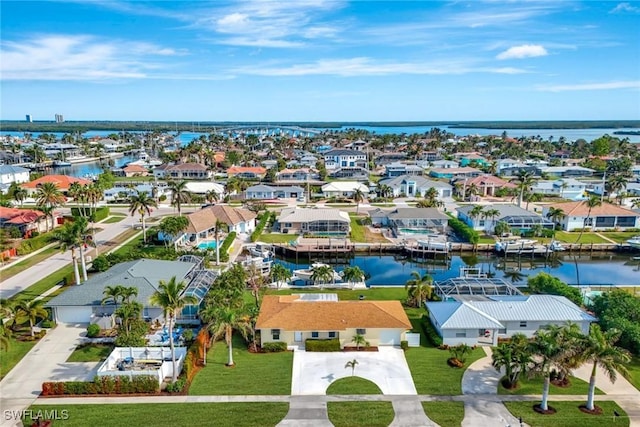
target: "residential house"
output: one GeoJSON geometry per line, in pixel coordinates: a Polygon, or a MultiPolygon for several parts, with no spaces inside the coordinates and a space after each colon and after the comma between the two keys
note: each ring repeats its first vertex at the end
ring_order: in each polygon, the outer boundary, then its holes
{"type": "Polygon", "coordinates": [[[284,208],[280,213],[276,226],[281,233],[297,234],[324,235],[333,235],[348,236],[350,232],[350,218],[348,214],[337,209],[329,208],[316,209],[314,208],[284,208]]]}
{"type": "Polygon", "coordinates": [[[357,151],[364,151],[368,145],[369,144],[365,141],[359,139],[343,146],[347,149],[351,149],[357,151]]]}
{"type": "Polygon", "coordinates": [[[309,168],[301,168],[297,169],[284,169],[276,174],[276,180],[279,182],[292,182],[303,183],[309,181],[314,181],[319,178],[318,174],[309,168]]]}
{"type": "Polygon", "coordinates": [[[440,169],[456,169],[460,167],[460,165],[458,162],[450,160],[436,160],[428,162],[431,168],[440,169]]]}
{"type": "Polygon", "coordinates": [[[569,177],[581,177],[592,176],[595,171],[592,169],[586,168],[579,166],[552,166],[550,167],[539,167],[538,170],[539,174],[544,174],[550,177],[558,177],[562,178],[569,177]]]}
{"type": "MultiPolygon", "coordinates": [[[[120,285],[137,289],[137,294],[132,298],[143,306],[142,316],[148,321],[164,321],[164,313],[161,307],[153,305],[150,301],[151,297],[159,288],[159,281],[168,281],[174,276],[177,282],[184,281],[189,284],[183,294],[198,296],[194,291],[194,286],[198,285],[206,291],[216,277],[215,273],[204,270],[201,257],[190,256],[184,259],[189,261],[176,261],[141,259],[117,264],[106,271],[92,276],[80,286],[74,286],[49,301],[46,306],[51,307],[55,321],[63,324],[94,323],[99,319],[112,316],[117,306],[112,302],[103,304],[105,287],[120,285]]],[[[195,305],[185,307],[178,317],[178,321],[187,322],[196,320],[195,314],[200,301],[195,305]]]]}
{"type": "Polygon", "coordinates": [[[270,169],[278,166],[278,161],[274,159],[268,159],[261,162],[261,165],[267,169],[270,169]]]}
{"type": "Polygon", "coordinates": [[[452,196],[453,187],[449,184],[445,182],[432,180],[419,176],[402,175],[394,178],[380,180],[378,185],[387,185],[393,190],[393,197],[400,197],[403,195],[407,197],[413,197],[424,196],[429,189],[434,188],[437,190],[439,199],[448,198],[452,196]]]}
{"type": "Polygon", "coordinates": [[[375,157],[374,162],[375,166],[384,166],[392,163],[401,162],[407,159],[407,154],[405,153],[393,152],[395,153],[383,153],[375,157]]]}
{"type": "Polygon", "coordinates": [[[263,299],[255,328],[260,331],[261,344],[272,342],[284,342],[289,346],[304,347],[307,339],[338,339],[341,347],[354,346],[352,341],[354,336],[361,335],[372,346],[398,346],[405,338],[405,333],[413,328],[399,301],[339,301],[336,294],[296,294],[292,295],[266,295],[263,299]]]}
{"type": "Polygon", "coordinates": [[[302,156],[298,161],[300,165],[310,167],[315,167],[318,161],[317,157],[311,154],[307,154],[307,155],[302,156]]]}
{"type": "Polygon", "coordinates": [[[233,166],[227,169],[227,173],[228,177],[235,177],[247,179],[263,179],[266,173],[266,168],[262,167],[251,167],[233,166]]]}
{"type": "Polygon", "coordinates": [[[5,192],[9,188],[12,183],[20,184],[24,183],[29,182],[30,177],[30,173],[29,169],[17,166],[9,165],[0,165],[0,191],[5,192]]]}
{"type": "Polygon", "coordinates": [[[325,198],[337,197],[352,198],[355,192],[359,189],[366,197],[370,191],[366,186],[359,182],[353,181],[337,181],[328,183],[322,186],[322,193],[325,198]]]}
{"type": "Polygon", "coordinates": [[[336,179],[344,179],[344,178],[361,181],[368,181],[369,177],[369,170],[364,167],[357,166],[355,167],[341,167],[328,171],[328,177],[336,179]]]}
{"type": "Polygon", "coordinates": [[[274,199],[293,198],[297,198],[304,195],[304,190],[302,187],[294,186],[271,186],[263,184],[252,186],[246,189],[245,193],[247,199],[259,199],[263,200],[274,199]]]}
{"type": "Polygon", "coordinates": [[[67,193],[71,185],[76,182],[81,185],[88,185],[93,182],[89,180],[63,175],[45,175],[35,180],[21,184],[21,187],[26,189],[30,196],[34,195],[43,183],[54,183],[62,193],[67,193]]]}
{"type": "Polygon", "coordinates": [[[132,164],[122,168],[122,172],[123,172],[125,177],[143,176],[147,176],[150,174],[149,173],[148,169],[144,167],[139,165],[132,164]]]}
{"type": "Polygon", "coordinates": [[[550,325],[562,326],[569,322],[576,323],[584,334],[588,333],[590,324],[597,320],[563,296],[547,295],[518,295],[514,296],[496,296],[465,298],[454,300],[434,302],[427,302],[426,305],[431,322],[443,340],[443,344],[450,345],[466,344],[471,346],[481,344],[496,346],[499,338],[508,338],[519,332],[531,338],[538,330],[550,325]]]}
{"type": "Polygon", "coordinates": [[[368,212],[373,224],[388,227],[395,231],[397,234],[401,234],[431,231],[429,232],[445,233],[449,217],[435,208],[398,208],[391,210],[384,210],[379,208],[368,212]]]}
{"type": "Polygon", "coordinates": [[[144,193],[149,197],[158,198],[163,195],[169,196],[170,192],[167,187],[166,183],[153,184],[149,183],[147,184],[140,184],[130,187],[118,185],[104,191],[103,197],[106,202],[116,202],[123,201],[139,192],[144,193]]]}
{"type": "Polygon", "coordinates": [[[453,179],[466,178],[470,178],[479,176],[484,173],[476,168],[468,167],[461,167],[457,168],[433,168],[429,171],[429,175],[435,178],[453,179]]]}
{"type": "Polygon", "coordinates": [[[385,177],[390,178],[406,175],[423,175],[424,171],[422,167],[415,165],[398,162],[390,163],[385,166],[385,177]]]}
{"type": "Polygon", "coordinates": [[[572,231],[577,229],[588,228],[596,231],[598,230],[617,229],[622,230],[640,228],[640,214],[629,209],[605,202],[601,205],[590,209],[585,202],[568,202],[564,203],[556,203],[543,207],[543,216],[547,214],[550,208],[562,209],[566,216],[559,223],[563,230],[568,231],[572,231]]]}
{"type": "Polygon", "coordinates": [[[180,163],[182,164],[170,165],[164,171],[164,178],[170,179],[201,180],[210,179],[212,176],[212,172],[207,169],[207,167],[199,163],[180,163]]]}
{"type": "Polygon", "coordinates": [[[459,160],[459,162],[461,167],[469,166],[473,164],[479,167],[486,166],[491,163],[486,159],[477,153],[457,153],[453,155],[459,160]]]}
{"type": "Polygon", "coordinates": [[[46,232],[48,228],[48,221],[44,213],[38,210],[11,208],[0,206],[0,228],[18,227],[23,237],[30,237],[34,231],[41,232],[46,232]]]}
{"type": "Polygon", "coordinates": [[[455,182],[462,182],[464,187],[468,189],[474,186],[478,189],[478,195],[482,197],[496,197],[496,190],[503,188],[509,188],[513,189],[517,186],[513,184],[495,176],[485,174],[483,175],[472,178],[459,179],[455,182]]]}
{"type": "Polygon", "coordinates": [[[483,215],[474,218],[471,213],[475,206],[473,205],[466,205],[457,208],[458,215],[458,219],[464,222],[475,230],[483,230],[492,234],[496,224],[502,221],[506,222],[511,228],[512,232],[525,232],[538,225],[548,229],[554,229],[554,223],[545,217],[547,216],[541,216],[515,205],[507,204],[493,204],[484,206],[484,211],[493,210],[498,211],[498,215],[490,218],[483,215]]]}
{"type": "Polygon", "coordinates": [[[537,174],[539,169],[534,165],[530,165],[511,159],[502,159],[497,162],[497,174],[503,176],[514,176],[520,173],[524,172],[528,172],[533,174],[537,174]]]}
{"type": "Polygon", "coordinates": [[[188,181],[185,187],[190,193],[205,196],[208,192],[212,191],[217,193],[219,202],[223,200],[225,195],[225,187],[221,184],[209,181],[188,181]]]}
{"type": "Polygon", "coordinates": [[[366,168],[367,158],[366,153],[357,150],[341,149],[334,149],[323,154],[326,169],[329,170],[341,168],[348,168],[361,167],[366,168]]]}
{"type": "Polygon", "coordinates": [[[206,240],[215,237],[216,222],[220,221],[224,223],[229,232],[244,233],[252,233],[256,227],[256,213],[242,208],[235,208],[228,205],[213,205],[185,215],[188,221],[188,225],[182,235],[176,237],[175,241],[177,245],[191,244],[196,245],[202,240],[206,240]]]}
{"type": "Polygon", "coordinates": [[[551,180],[544,180],[536,181],[531,188],[532,192],[545,195],[557,196],[565,199],[576,200],[584,200],[586,197],[587,184],[586,183],[569,178],[562,179],[550,181],[551,180]]]}

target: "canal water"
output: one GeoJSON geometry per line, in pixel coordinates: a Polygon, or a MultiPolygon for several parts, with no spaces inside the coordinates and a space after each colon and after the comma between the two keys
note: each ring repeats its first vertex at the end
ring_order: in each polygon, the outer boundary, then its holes
{"type": "MultiPolygon", "coordinates": [[[[367,275],[366,285],[371,286],[404,286],[414,270],[422,274],[429,273],[436,282],[459,276],[462,267],[474,267],[493,277],[504,278],[518,286],[526,285],[527,277],[543,272],[548,273],[571,285],[590,286],[608,286],[613,285],[640,286],[640,260],[635,260],[632,254],[601,254],[597,255],[561,254],[546,262],[542,259],[523,258],[519,261],[515,259],[506,259],[484,254],[453,255],[449,261],[437,260],[416,261],[399,255],[368,256],[358,255],[347,259],[323,258],[312,257],[311,262],[320,262],[332,265],[336,271],[341,271],[347,266],[359,266],[367,275]],[[514,271],[520,272],[520,277],[515,277],[514,271]]],[[[299,257],[297,265],[295,259],[286,259],[279,257],[275,261],[291,269],[309,268],[309,258],[299,257]]]]}

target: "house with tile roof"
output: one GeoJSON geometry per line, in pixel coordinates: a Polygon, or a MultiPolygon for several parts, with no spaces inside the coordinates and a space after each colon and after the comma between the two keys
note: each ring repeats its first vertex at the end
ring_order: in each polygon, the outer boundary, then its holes
{"type": "Polygon", "coordinates": [[[132,165],[128,165],[122,169],[123,172],[126,177],[141,176],[145,176],[149,175],[149,170],[141,165],[131,164],[132,165]]]}
{"type": "Polygon", "coordinates": [[[27,209],[9,208],[0,206],[0,228],[18,227],[24,237],[29,237],[33,231],[43,232],[47,232],[47,220],[45,215],[42,211],[27,209]]]}
{"type": "Polygon", "coordinates": [[[585,228],[591,229],[595,231],[599,230],[614,229],[624,230],[638,228],[640,227],[640,214],[632,210],[606,202],[599,206],[593,207],[589,212],[589,208],[585,202],[567,202],[548,205],[543,208],[543,216],[546,216],[550,208],[562,209],[566,216],[559,223],[563,230],[568,231],[585,228]]]}
{"type": "Polygon", "coordinates": [[[209,179],[212,177],[212,173],[206,166],[199,163],[182,163],[168,166],[164,169],[164,178],[172,179],[201,180],[209,179]]]}
{"type": "MultiPolygon", "coordinates": [[[[504,188],[509,188],[513,189],[517,186],[493,175],[484,174],[476,177],[463,180],[463,184],[468,188],[475,186],[479,191],[478,195],[485,197],[494,197],[497,189],[504,188]]],[[[459,182],[460,180],[455,181],[459,182]]]]}
{"type": "Polygon", "coordinates": [[[591,323],[597,320],[565,297],[553,295],[526,295],[500,296],[499,295],[473,298],[458,298],[454,300],[433,302],[425,302],[431,322],[443,340],[443,344],[452,345],[464,344],[471,345],[497,345],[498,338],[507,338],[517,333],[522,333],[529,337],[533,336],[536,331],[548,325],[565,325],[568,321],[578,324],[583,333],[587,334],[591,323]]]}
{"type": "Polygon", "coordinates": [[[189,224],[181,236],[177,236],[176,241],[177,244],[198,243],[204,239],[213,238],[215,234],[215,226],[217,221],[223,222],[228,228],[229,232],[234,231],[237,233],[250,233],[254,231],[256,226],[256,213],[242,208],[236,208],[226,205],[213,205],[185,215],[189,224]]]}
{"type": "Polygon", "coordinates": [[[341,347],[353,346],[352,340],[355,335],[362,335],[373,346],[399,346],[407,331],[411,330],[412,326],[400,302],[396,301],[339,301],[336,294],[294,294],[292,295],[267,295],[263,299],[256,325],[256,329],[260,331],[261,345],[270,342],[285,342],[289,346],[303,348],[307,339],[338,339],[341,347]]]}
{"type": "Polygon", "coordinates": [[[61,192],[66,193],[72,184],[76,182],[82,185],[88,185],[92,183],[90,180],[63,175],[45,175],[35,180],[21,184],[21,187],[26,189],[29,193],[29,195],[33,195],[43,183],[48,183],[46,182],[54,183],[61,192]]]}
{"type": "Polygon", "coordinates": [[[239,178],[250,179],[260,179],[264,177],[266,173],[267,169],[263,167],[251,167],[233,166],[227,169],[227,176],[231,177],[235,176],[239,178]]]}

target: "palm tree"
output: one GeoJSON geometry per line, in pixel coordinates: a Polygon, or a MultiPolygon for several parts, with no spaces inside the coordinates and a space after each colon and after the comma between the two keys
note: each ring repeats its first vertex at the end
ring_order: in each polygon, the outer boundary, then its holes
{"type": "Polygon", "coordinates": [[[364,271],[357,266],[350,267],[346,267],[343,271],[342,279],[346,281],[349,284],[362,281],[365,277],[364,271]]]}
{"type": "Polygon", "coordinates": [[[588,208],[588,213],[584,220],[584,225],[580,232],[576,242],[577,243],[579,242],[591,216],[592,209],[595,207],[601,206],[602,202],[600,198],[596,196],[592,195],[581,203],[585,204],[588,208]]]}
{"type": "Polygon", "coordinates": [[[473,228],[475,228],[475,220],[480,217],[483,213],[483,207],[480,205],[474,205],[472,209],[469,211],[468,216],[472,219],[473,225],[472,229],[473,228]]]}
{"type": "Polygon", "coordinates": [[[189,203],[191,200],[191,194],[186,187],[187,183],[186,179],[181,181],[170,181],[167,183],[167,187],[171,192],[171,204],[177,207],[179,217],[182,214],[181,209],[183,203],[189,203]]]}
{"type": "Polygon", "coordinates": [[[106,286],[103,291],[104,296],[101,301],[103,305],[112,300],[117,307],[118,302],[123,299],[123,295],[124,287],[121,285],[116,285],[112,286],[106,286]]]}
{"type": "Polygon", "coordinates": [[[369,343],[362,334],[357,334],[352,337],[351,343],[352,342],[356,345],[356,349],[359,350],[361,346],[368,347],[369,343]]]}
{"type": "Polygon", "coordinates": [[[127,333],[131,333],[131,325],[133,320],[140,319],[143,311],[143,305],[136,301],[131,302],[127,301],[115,310],[114,313],[117,317],[121,319],[121,323],[122,327],[127,333]]]}
{"type": "MultiPolygon", "coordinates": [[[[483,212],[482,215],[485,219],[490,219],[491,223],[495,222],[495,218],[499,217],[501,213],[500,212],[500,211],[494,208],[493,209],[489,209],[483,212]]],[[[488,227],[489,223],[488,221],[486,225],[485,223],[485,229],[488,234],[488,227]]]]}
{"type": "Polygon", "coordinates": [[[566,215],[562,208],[558,208],[550,207],[546,215],[546,217],[550,220],[554,222],[554,238],[555,236],[555,226],[560,224],[561,221],[565,218],[566,218],[566,215]]]}
{"type": "Polygon", "coordinates": [[[25,189],[21,187],[17,187],[13,192],[12,194],[15,201],[19,203],[22,208],[23,205],[24,200],[28,197],[28,191],[25,189]]]}
{"type": "Polygon", "coordinates": [[[16,320],[19,324],[27,320],[29,321],[31,336],[34,337],[34,325],[39,318],[47,318],[49,315],[48,311],[43,307],[45,301],[43,299],[33,300],[21,300],[16,306],[17,311],[16,320]]]}
{"type": "Polygon", "coordinates": [[[207,323],[206,328],[211,334],[213,340],[219,339],[223,335],[228,348],[228,359],[227,366],[234,366],[232,342],[233,334],[234,329],[240,332],[243,337],[246,337],[249,327],[244,316],[241,316],[239,312],[235,309],[227,306],[220,307],[208,306],[201,314],[201,318],[207,323]]]}
{"type": "MultiPolygon", "coordinates": [[[[44,182],[38,189],[36,195],[36,203],[38,207],[46,208],[50,208],[50,213],[52,214],[53,209],[61,205],[65,202],[65,197],[60,191],[55,183],[49,182],[44,182]]],[[[54,224],[52,219],[51,224],[52,229],[54,224]]]]}
{"type": "Polygon", "coordinates": [[[138,295],[138,288],[134,287],[123,287],[121,291],[121,296],[123,304],[124,303],[130,303],[132,298],[137,297],[138,295]]]}
{"type": "Polygon", "coordinates": [[[77,285],[81,284],[76,251],[82,244],[82,237],[78,233],[81,228],[76,224],[81,221],[85,221],[87,220],[81,217],[76,217],[74,221],[65,222],[63,226],[54,232],[54,238],[60,243],[62,252],[65,252],[70,249],[72,258],[72,263],[74,270],[75,284],[77,285]]]}
{"type": "Polygon", "coordinates": [[[602,368],[606,376],[615,384],[618,372],[627,377],[628,373],[625,364],[631,360],[630,353],[626,350],[616,346],[621,334],[619,330],[613,329],[603,332],[599,324],[592,324],[589,333],[584,340],[581,355],[584,361],[593,364],[589,384],[588,399],[585,407],[592,412],[595,408],[594,403],[594,397],[596,385],[596,373],[598,367],[602,368]]]}
{"type": "Polygon", "coordinates": [[[327,265],[318,265],[311,268],[312,269],[311,281],[316,282],[323,284],[326,284],[333,281],[334,277],[334,273],[332,268],[327,265]]]}
{"type": "Polygon", "coordinates": [[[216,191],[214,190],[210,190],[205,193],[205,200],[209,203],[211,203],[218,202],[220,198],[220,194],[216,191]]]}
{"type": "Polygon", "coordinates": [[[8,351],[11,346],[11,339],[12,333],[9,327],[6,326],[4,322],[0,321],[0,349],[5,350],[3,351],[8,351]]]}
{"type": "Polygon", "coordinates": [[[621,205],[624,194],[624,191],[628,185],[627,179],[624,175],[620,174],[616,174],[608,180],[608,186],[610,191],[616,193],[616,197],[619,201],[621,205]]]}
{"type": "Polygon", "coordinates": [[[173,328],[175,319],[181,310],[187,305],[199,303],[194,296],[182,294],[186,287],[185,281],[177,282],[174,275],[168,282],[163,280],[159,281],[159,286],[157,291],[150,297],[150,304],[162,307],[166,323],[168,320],[168,331],[173,367],[173,382],[177,381],[177,366],[175,358],[175,352],[173,336],[173,328]]]}
{"type": "Polygon", "coordinates": [[[406,282],[405,286],[405,290],[407,290],[407,303],[416,307],[420,307],[425,300],[430,299],[433,291],[432,285],[433,279],[430,275],[425,273],[422,277],[416,270],[411,273],[411,279],[406,282]]]}
{"type": "Polygon", "coordinates": [[[492,366],[499,371],[503,368],[505,369],[505,379],[503,385],[506,388],[513,388],[517,386],[520,375],[524,373],[531,362],[531,352],[529,346],[529,341],[525,334],[519,333],[515,333],[509,342],[501,344],[492,350],[492,366]]]}
{"type": "Polygon", "coordinates": [[[282,264],[275,264],[271,267],[270,274],[270,280],[276,283],[279,288],[280,283],[286,281],[292,277],[291,271],[282,264]]]}
{"type": "Polygon", "coordinates": [[[214,227],[214,231],[216,243],[216,265],[220,265],[220,254],[219,247],[220,245],[219,241],[219,237],[221,230],[228,229],[228,228],[227,224],[218,219],[217,218],[214,227]]]}
{"type": "Polygon", "coordinates": [[[529,191],[531,186],[532,186],[534,181],[534,177],[533,173],[525,170],[518,171],[517,178],[518,183],[517,185],[517,189],[519,193],[518,205],[520,208],[524,197],[524,193],[529,191]]]}
{"type": "Polygon", "coordinates": [[[631,207],[635,209],[640,208],[640,198],[636,198],[631,201],[631,207]]]}
{"type": "Polygon", "coordinates": [[[351,368],[352,372],[352,377],[354,374],[355,368],[358,364],[358,360],[354,359],[349,361],[345,364],[345,369],[351,368]]]}
{"type": "Polygon", "coordinates": [[[357,206],[356,213],[357,215],[359,212],[359,206],[361,202],[365,200],[365,195],[361,189],[357,188],[353,193],[353,199],[357,206]]]}
{"type": "Polygon", "coordinates": [[[148,196],[146,192],[138,191],[137,190],[137,194],[135,194],[130,197],[130,202],[129,211],[133,217],[135,213],[139,213],[141,217],[142,226],[143,230],[143,240],[146,244],[146,229],[145,216],[150,216],[152,212],[153,207],[157,208],[157,202],[152,198],[148,196]]]}

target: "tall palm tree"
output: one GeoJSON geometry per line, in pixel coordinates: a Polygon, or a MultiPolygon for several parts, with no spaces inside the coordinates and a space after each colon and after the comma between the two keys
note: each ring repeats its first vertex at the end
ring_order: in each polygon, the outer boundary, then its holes
{"type": "Polygon", "coordinates": [[[62,252],[65,252],[71,249],[72,263],[74,270],[75,284],[77,285],[81,284],[76,252],[82,244],[82,240],[78,232],[80,228],[77,225],[76,221],[86,220],[78,216],[74,221],[65,222],[63,226],[57,229],[54,234],[54,238],[60,243],[62,252]]]}
{"type": "Polygon", "coordinates": [[[219,240],[220,232],[226,229],[228,229],[228,225],[217,218],[216,221],[214,225],[214,232],[216,243],[216,265],[220,265],[220,244],[219,240]]]}
{"type": "Polygon", "coordinates": [[[361,202],[365,200],[365,195],[363,191],[359,188],[357,188],[353,193],[353,199],[357,206],[356,213],[357,215],[359,212],[359,206],[361,202]]]}
{"type": "Polygon", "coordinates": [[[349,266],[351,267],[346,267],[343,271],[342,279],[346,281],[349,284],[357,282],[361,282],[365,277],[364,271],[357,266],[349,266]]]}
{"type": "Polygon", "coordinates": [[[112,286],[106,286],[103,291],[104,296],[102,299],[101,304],[105,304],[111,301],[116,305],[123,299],[123,293],[124,287],[121,285],[114,285],[112,286]]]}
{"type": "Polygon", "coordinates": [[[616,174],[610,178],[607,183],[610,191],[616,193],[616,197],[619,201],[621,205],[622,203],[623,195],[628,183],[626,177],[622,174],[616,174]]]}
{"type": "MultiPolygon", "coordinates": [[[[38,189],[36,195],[36,203],[38,207],[49,208],[52,216],[52,211],[57,207],[65,203],[65,197],[60,191],[55,183],[51,182],[44,182],[38,189]]],[[[53,218],[51,222],[51,226],[53,229],[53,218]]]]}
{"type": "Polygon", "coordinates": [[[175,319],[183,308],[187,305],[199,303],[194,296],[183,294],[187,284],[183,281],[177,282],[175,275],[168,281],[160,280],[158,290],[150,297],[150,304],[161,307],[165,318],[165,322],[168,322],[168,332],[173,368],[173,374],[172,381],[175,382],[178,374],[176,361],[173,334],[173,328],[175,319]]]}
{"type": "Polygon", "coordinates": [[[312,281],[316,283],[326,284],[332,282],[334,279],[334,271],[330,266],[326,265],[318,265],[313,267],[312,268],[311,282],[312,281]]]}
{"type": "Polygon", "coordinates": [[[411,279],[406,282],[405,286],[405,290],[407,290],[407,302],[415,307],[421,307],[423,302],[431,297],[433,290],[432,285],[433,279],[430,275],[425,273],[422,277],[416,270],[411,273],[411,279]]]}
{"type": "MultiPolygon", "coordinates": [[[[495,219],[500,216],[500,211],[494,208],[490,209],[488,209],[482,213],[482,216],[486,219],[484,220],[490,219],[492,224],[494,221],[495,223],[495,219]]],[[[485,229],[488,234],[488,227],[489,223],[488,221],[486,225],[485,223],[485,229]]]]}
{"type": "Polygon", "coordinates": [[[471,228],[475,228],[475,220],[483,215],[483,206],[479,205],[474,205],[472,209],[469,211],[468,216],[472,219],[473,225],[474,226],[471,228]]]}
{"type": "Polygon", "coordinates": [[[18,187],[13,191],[12,195],[14,200],[22,207],[23,205],[24,200],[28,197],[28,191],[22,187],[18,187]]]}
{"type": "Polygon", "coordinates": [[[589,333],[584,340],[581,356],[585,362],[593,364],[589,383],[589,388],[586,408],[591,411],[595,410],[594,399],[596,384],[596,373],[598,367],[602,368],[606,376],[615,384],[617,377],[619,371],[623,376],[627,376],[628,374],[625,364],[631,360],[630,353],[626,350],[615,345],[620,338],[621,332],[615,329],[610,329],[604,333],[598,324],[592,324],[589,333]]]}
{"type": "Polygon", "coordinates": [[[191,202],[191,194],[186,187],[187,183],[186,179],[181,181],[170,181],[167,183],[167,187],[171,192],[171,205],[175,206],[178,211],[178,215],[182,216],[182,204],[191,202]]]}
{"type": "Polygon", "coordinates": [[[214,190],[210,190],[205,193],[205,200],[209,203],[211,203],[218,202],[220,198],[220,194],[216,191],[214,190]]]}
{"type": "Polygon", "coordinates": [[[43,319],[48,317],[49,313],[43,306],[45,301],[43,299],[33,300],[21,300],[16,306],[17,311],[16,316],[16,321],[20,324],[27,320],[29,321],[31,336],[34,336],[34,325],[40,317],[43,319]]]}
{"type": "MultiPolygon", "coordinates": [[[[585,204],[588,208],[588,213],[584,220],[583,228],[582,228],[576,241],[577,244],[579,242],[588,223],[591,216],[592,209],[602,205],[602,202],[600,198],[594,195],[592,195],[581,203],[585,204]]],[[[596,227],[592,226],[592,229],[596,227]]]]}
{"type": "Polygon", "coordinates": [[[143,230],[143,240],[146,244],[146,229],[145,216],[150,216],[152,212],[152,208],[157,208],[157,202],[152,198],[148,196],[146,192],[137,191],[137,193],[131,196],[130,199],[129,211],[133,217],[135,213],[139,213],[141,217],[142,226],[143,230]]]}
{"type": "Polygon", "coordinates": [[[525,192],[529,191],[534,182],[534,177],[533,173],[525,170],[522,170],[517,173],[517,182],[518,180],[517,188],[519,195],[518,202],[518,206],[521,207],[525,192]]]}
{"type": "Polygon", "coordinates": [[[228,348],[228,359],[227,366],[234,366],[232,342],[234,329],[239,331],[243,337],[246,337],[250,327],[245,316],[242,315],[238,310],[231,307],[224,306],[220,307],[211,306],[207,306],[200,316],[206,323],[206,328],[211,334],[213,340],[216,340],[223,336],[228,348]]]}
{"type": "Polygon", "coordinates": [[[554,228],[553,233],[555,238],[555,226],[560,224],[561,221],[565,218],[566,218],[566,215],[562,208],[558,208],[550,207],[546,215],[546,217],[554,223],[554,228]]]}

